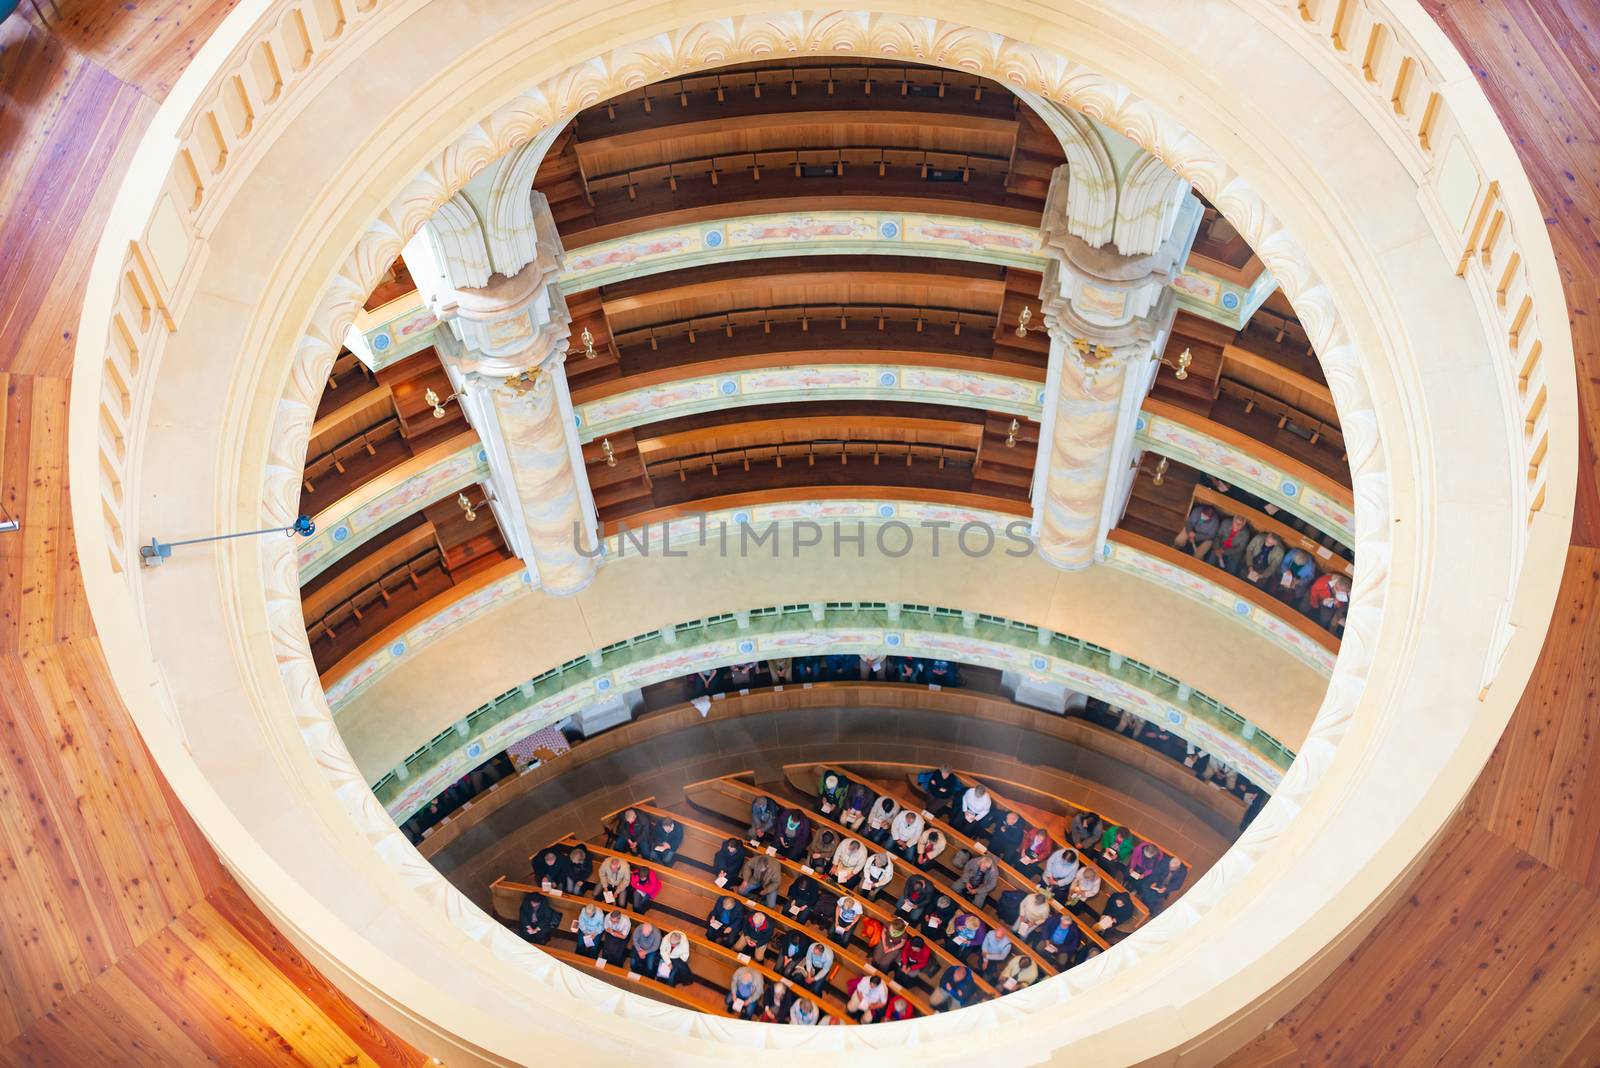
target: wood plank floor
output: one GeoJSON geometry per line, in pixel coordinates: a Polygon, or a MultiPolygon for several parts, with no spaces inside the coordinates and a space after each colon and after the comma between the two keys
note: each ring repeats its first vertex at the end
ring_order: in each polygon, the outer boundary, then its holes
{"type": "MultiPolygon", "coordinates": [[[[230,881],[162,781],[107,679],[76,569],[65,487],[65,407],[79,297],[98,230],[134,142],[189,57],[232,5],[226,0],[58,0],[65,16],[44,32],[20,15],[0,26],[0,366],[6,393],[0,444],[0,501],[25,524],[21,534],[0,535],[0,1065],[419,1065],[426,1059],[360,1012],[301,959],[230,881]]],[[[1592,424],[1584,440],[1586,472],[1558,627],[1510,732],[1406,900],[1324,985],[1231,1061],[1232,1065],[1599,1065],[1600,900],[1600,774],[1594,754],[1600,689],[1600,469],[1592,424]]],[[[1546,207],[1572,307],[1585,418],[1593,421],[1600,398],[1600,18],[1593,0],[1427,0],[1428,8],[1470,60],[1516,140],[1546,207]]]]}

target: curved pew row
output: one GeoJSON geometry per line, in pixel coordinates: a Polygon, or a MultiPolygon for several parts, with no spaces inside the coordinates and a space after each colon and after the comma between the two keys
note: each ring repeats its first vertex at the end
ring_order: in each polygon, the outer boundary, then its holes
{"type": "MultiPolygon", "coordinates": [[[[746,859],[759,855],[772,857],[780,866],[782,874],[779,887],[780,896],[787,900],[793,881],[807,874],[831,895],[842,896],[851,893],[829,878],[827,873],[763,848],[753,848],[744,836],[744,827],[721,829],[649,804],[636,804],[629,807],[648,815],[653,819],[669,816],[684,829],[684,839],[678,853],[679,859],[687,859],[709,870],[722,843],[730,838],[739,840],[746,859]]],[[[893,918],[893,910],[854,894],[866,914],[886,927],[893,918]]],[[[926,944],[942,969],[961,963],[937,940],[928,940],[926,944]]],[[[909,983],[903,983],[886,975],[891,990],[902,993],[905,986],[931,989],[936,973],[930,973],[909,983]]],[[[974,973],[975,986],[987,997],[998,996],[998,991],[983,977],[974,973]]],[[[614,813],[605,820],[609,832],[618,813],[614,813]]],[[[739,897],[735,890],[726,890],[729,894],[739,897]]],[[[869,960],[868,970],[876,970],[869,960]]]]}
{"type": "MultiPolygon", "coordinates": [[[[935,827],[946,836],[947,847],[933,862],[952,880],[959,879],[962,870],[954,864],[954,858],[961,853],[971,856],[991,855],[987,847],[925,809],[923,799],[908,788],[893,783],[886,787],[849,772],[842,765],[818,762],[785,766],[785,778],[792,789],[806,797],[813,810],[818,800],[816,786],[824,769],[836,772],[846,781],[858,783],[874,797],[887,794],[904,807],[908,806],[922,813],[925,825],[935,827]]],[[[998,855],[993,855],[999,875],[996,896],[1009,889],[1031,894],[1039,889],[1037,882],[998,855]]],[[[1085,940],[1102,950],[1109,945],[1099,931],[1050,896],[1050,908],[1064,919],[1069,919],[1077,926],[1085,940]]],[[[985,914],[993,914],[994,908],[987,908],[985,914]]],[[[1025,943],[1017,941],[1018,947],[1025,947],[1025,943]]]]}
{"type": "MultiPolygon", "coordinates": [[[[576,952],[575,929],[578,915],[585,905],[593,903],[608,909],[615,908],[585,896],[544,890],[540,887],[500,877],[489,886],[496,915],[514,928],[519,918],[521,903],[528,893],[540,893],[562,918],[558,929],[551,938],[561,940],[557,945],[545,944],[538,947],[564,963],[589,972],[616,985],[670,1004],[709,1014],[733,1018],[725,1003],[726,990],[734,968],[723,969],[711,950],[720,948],[685,929],[692,946],[692,982],[675,986],[634,972],[626,965],[618,967],[576,952]]],[[[635,924],[646,920],[660,927],[663,920],[621,908],[635,924]]]]}
{"type": "MultiPolygon", "coordinates": [[[[781,808],[800,807],[801,803],[731,776],[727,776],[684,787],[685,797],[696,806],[734,821],[747,821],[752,803],[759,797],[765,797],[781,808]]],[[[883,891],[897,900],[904,892],[909,870],[927,878],[935,892],[950,898],[960,910],[983,916],[987,926],[998,926],[1009,932],[1010,925],[1000,921],[993,910],[977,906],[936,873],[904,863],[896,863],[893,877],[883,891]]],[[[879,849],[871,841],[809,808],[808,815],[815,827],[826,827],[844,839],[855,840],[874,853],[879,849]]],[[[1043,976],[1056,975],[1060,969],[1055,963],[1021,939],[1012,939],[1013,950],[1033,960],[1043,976]]],[[[1092,935],[1076,917],[1071,917],[1088,939],[1092,935]]],[[[1106,948],[1101,941],[1098,948],[1106,948]]]]}
{"type": "MultiPolygon", "coordinates": [[[[932,769],[917,765],[881,762],[844,764],[820,763],[787,765],[784,771],[791,784],[800,789],[808,777],[816,783],[825,769],[834,772],[846,781],[858,783],[874,795],[887,795],[903,806],[920,811],[926,824],[937,828],[946,835],[947,840],[968,856],[990,854],[987,844],[958,829],[950,820],[935,815],[926,808],[927,799],[916,784],[915,777],[918,772],[932,769]],[[851,768],[874,772],[889,771],[884,775],[861,774],[851,768]]],[[[999,855],[994,855],[1003,883],[1010,883],[1009,888],[1030,891],[1039,888],[1039,880],[999,855]]],[[[1080,861],[1101,875],[1101,892],[1085,902],[1098,914],[1111,893],[1122,889],[1095,859],[1079,850],[1080,861]]],[[[989,790],[996,817],[1015,808],[989,790]]],[[[938,858],[945,870],[959,874],[953,863],[954,853],[948,849],[938,858]]],[[[973,785],[969,778],[957,774],[965,786],[973,785]]],[[[1056,911],[1068,911],[1053,902],[1056,911]]],[[[1053,838],[1057,848],[1064,843],[1053,838]]],[[[1086,932],[1092,929],[1079,922],[1086,932]]],[[[1149,914],[1146,908],[1140,920],[1149,914]]]]}
{"type": "MultiPolygon", "coordinates": [[[[842,1003],[848,999],[848,987],[852,981],[877,972],[863,955],[839,945],[818,929],[798,923],[779,909],[769,908],[762,902],[739,898],[733,891],[725,890],[709,880],[594,843],[583,842],[591,855],[598,861],[617,856],[635,867],[642,866],[654,870],[661,879],[661,892],[652,902],[653,906],[684,917],[685,921],[703,926],[721,896],[738,898],[745,907],[765,913],[778,933],[796,931],[811,941],[820,942],[834,952],[835,966],[829,977],[826,996],[842,1003]]],[[[933,1013],[926,998],[915,990],[897,990],[922,1016],[933,1013]]],[[[560,845],[568,850],[580,844],[577,837],[569,836],[560,845]]]]}

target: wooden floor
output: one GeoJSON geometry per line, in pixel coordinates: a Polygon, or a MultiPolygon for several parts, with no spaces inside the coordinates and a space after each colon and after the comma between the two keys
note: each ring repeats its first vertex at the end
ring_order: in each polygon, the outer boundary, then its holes
{"type": "MultiPolygon", "coordinates": [[[[64,481],[67,384],[81,291],[98,231],[133,144],[193,51],[231,6],[224,0],[58,0],[65,17],[43,33],[18,15],[0,29],[0,367],[5,386],[0,497],[24,531],[0,536],[0,1065],[414,1065],[426,1060],[353,1007],[294,952],[236,889],[165,787],[108,682],[76,569],[64,481]]],[[[1600,922],[1600,771],[1592,754],[1600,727],[1600,492],[1593,430],[1584,441],[1586,475],[1558,626],[1532,687],[1497,755],[1404,902],[1324,985],[1230,1063],[1237,1065],[1600,1065],[1600,922]]],[[[1586,419],[1594,419],[1600,395],[1600,101],[1600,18],[1593,0],[1426,1],[1471,62],[1515,136],[1546,207],[1573,308],[1586,419]]]]}

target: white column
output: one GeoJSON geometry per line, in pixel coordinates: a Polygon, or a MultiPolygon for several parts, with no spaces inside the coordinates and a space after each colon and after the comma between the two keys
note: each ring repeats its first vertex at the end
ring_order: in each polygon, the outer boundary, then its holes
{"type": "Polygon", "coordinates": [[[1130,488],[1134,430],[1138,411],[1158,369],[1152,356],[1162,350],[1176,310],[1169,283],[1181,271],[1202,214],[1198,201],[1190,194],[1173,214],[1171,228],[1152,254],[1125,255],[1108,242],[1097,248],[1075,234],[1068,215],[1069,167],[1061,167],[1053,177],[1041,227],[1042,243],[1049,258],[1041,293],[1041,310],[1052,340],[1040,450],[1033,483],[1033,531],[1043,557],[1065,570],[1086,567],[1096,559],[1110,529],[1116,524],[1130,488]]]}
{"type": "Polygon", "coordinates": [[[514,552],[526,563],[536,584],[552,594],[574,594],[593,578],[599,534],[564,370],[571,321],[557,281],[564,253],[543,197],[534,195],[534,258],[512,277],[494,274],[479,288],[452,288],[424,245],[407,247],[407,261],[437,316],[450,325],[451,335],[439,342],[440,355],[464,411],[485,446],[490,468],[490,504],[514,552]]]}

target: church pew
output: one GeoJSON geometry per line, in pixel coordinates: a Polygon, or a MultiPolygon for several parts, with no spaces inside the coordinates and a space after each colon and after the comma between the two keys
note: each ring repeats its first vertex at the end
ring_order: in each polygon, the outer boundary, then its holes
{"type": "MultiPolygon", "coordinates": [[[[687,858],[709,868],[723,841],[729,838],[738,838],[746,858],[758,854],[739,831],[725,831],[650,805],[637,804],[629,806],[656,819],[669,814],[684,830],[683,844],[679,852],[679,859],[687,858]]],[[[782,869],[779,888],[780,896],[787,898],[792,883],[803,874],[810,875],[829,893],[840,895],[850,892],[828,878],[825,872],[815,871],[800,862],[774,855],[782,869]]],[[[894,905],[857,897],[867,914],[887,927],[894,914],[894,905]]],[[[928,945],[941,969],[959,963],[954,955],[937,942],[929,940],[928,945]]],[[[979,976],[974,976],[979,988],[988,996],[998,996],[998,991],[979,976]]],[[[911,985],[932,987],[940,972],[936,972],[911,985]]],[[[616,819],[623,810],[619,810],[606,821],[608,838],[616,819]]],[[[889,977],[890,988],[898,993],[904,985],[889,977]]],[[[896,857],[897,868],[903,863],[896,857]]]]}
{"type": "MultiPolygon", "coordinates": [[[[837,772],[845,780],[859,783],[875,795],[886,792],[902,805],[909,805],[922,812],[925,822],[936,827],[947,836],[947,848],[936,861],[955,880],[960,875],[953,862],[956,851],[962,849],[973,855],[988,853],[987,849],[947,821],[933,816],[924,808],[922,798],[909,789],[895,782],[886,790],[837,764],[810,763],[785,766],[785,776],[791,787],[808,794],[814,805],[816,798],[816,784],[823,769],[837,772]]],[[[994,855],[999,875],[995,899],[1007,888],[1031,893],[1039,887],[1037,883],[1004,859],[994,855]]],[[[1090,924],[1055,901],[1053,896],[1050,901],[1052,910],[1073,921],[1087,941],[1101,949],[1108,948],[1108,943],[1090,924]]]]}
{"type": "MultiPolygon", "coordinates": [[[[775,925],[776,933],[794,929],[810,940],[822,942],[834,951],[836,966],[827,988],[834,997],[844,1001],[846,985],[849,981],[875,971],[861,952],[839,946],[820,929],[797,923],[780,910],[766,907],[764,903],[740,897],[732,891],[719,888],[710,879],[675,868],[652,863],[596,844],[585,843],[598,866],[606,857],[618,856],[632,864],[653,868],[661,877],[662,889],[653,904],[695,919],[703,932],[706,919],[721,896],[736,897],[746,908],[763,911],[775,925]]],[[[906,988],[901,992],[920,1014],[932,1013],[926,998],[916,991],[906,988]]],[[[563,844],[564,849],[578,845],[578,839],[569,837],[563,844]]]]}
{"type": "MultiPolygon", "coordinates": [[[[502,894],[515,892],[519,911],[522,896],[530,892],[540,892],[560,915],[562,931],[575,937],[575,923],[584,906],[593,904],[607,911],[616,910],[623,912],[636,925],[647,921],[658,928],[664,937],[671,930],[682,930],[691,945],[689,968],[695,979],[716,989],[724,1003],[734,972],[746,964],[758,971],[769,985],[785,980],[774,968],[755,960],[744,960],[730,949],[705,938],[695,926],[654,908],[641,913],[620,904],[609,905],[595,896],[541,890],[532,884],[517,883],[501,878],[490,886],[502,894]]],[[[842,1023],[854,1025],[856,1021],[847,1015],[844,1002],[826,995],[813,995],[796,987],[797,992],[813,998],[825,1014],[842,1023]]],[[[625,963],[621,967],[608,965],[606,971],[613,974],[622,974],[631,980],[650,978],[632,974],[625,963]]],[[[509,918],[515,924],[517,916],[509,918]]],[[[724,1008],[722,1015],[729,1015],[724,1008]]]]}
{"type": "MultiPolygon", "coordinates": [[[[757,796],[765,796],[784,807],[805,807],[789,799],[733,777],[723,777],[685,786],[685,795],[692,803],[748,826],[749,807],[757,796]]],[[[911,873],[923,874],[938,893],[947,896],[958,905],[958,910],[979,913],[991,925],[999,922],[992,910],[981,909],[955,890],[949,881],[935,872],[920,869],[897,858],[894,876],[884,890],[883,897],[898,900],[911,873]]],[[[871,842],[811,809],[807,812],[815,827],[827,827],[843,838],[854,838],[873,851],[877,849],[871,842]]],[[[1059,970],[1054,963],[1023,942],[1014,940],[1016,950],[1033,959],[1045,976],[1057,974],[1059,970]]]]}

